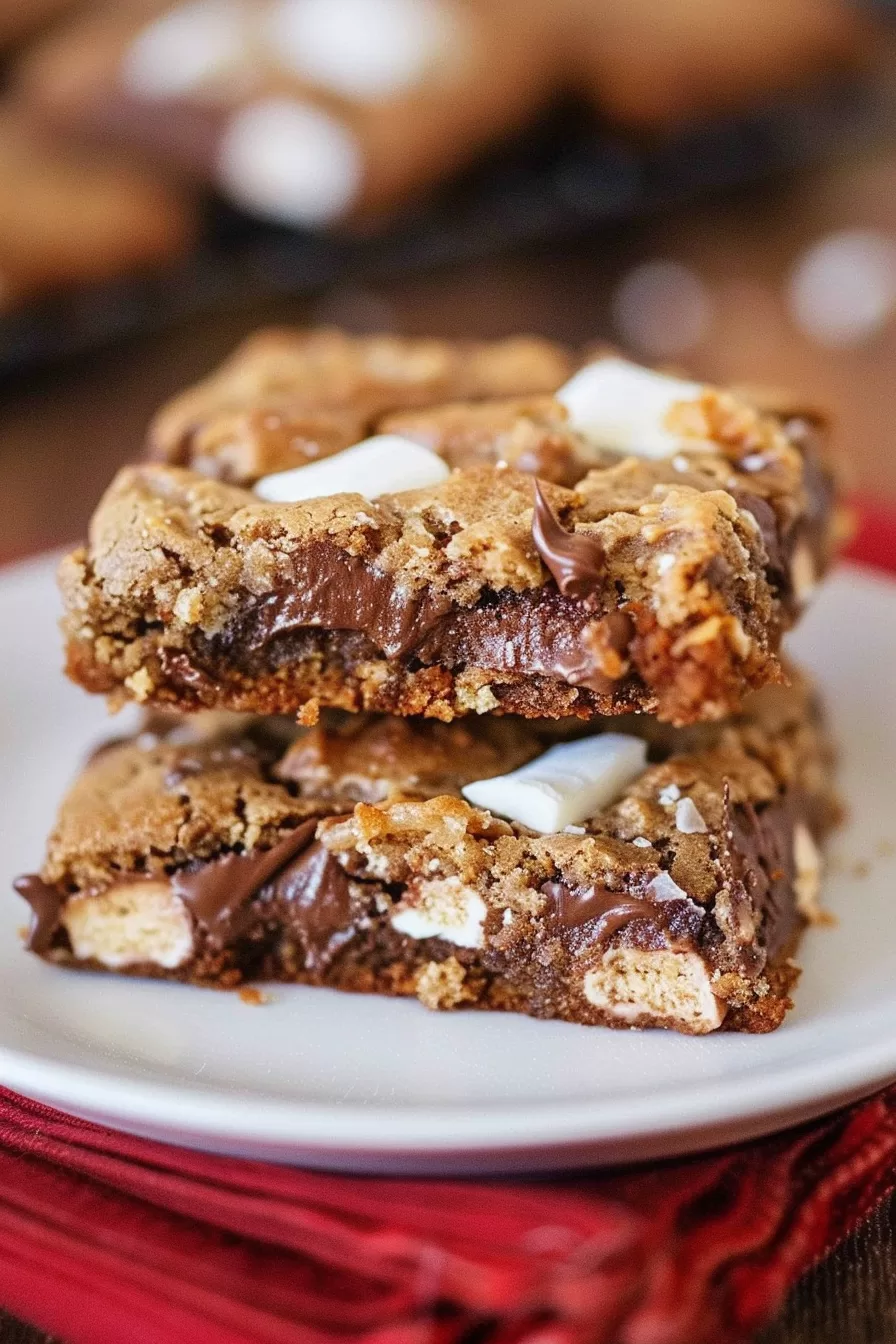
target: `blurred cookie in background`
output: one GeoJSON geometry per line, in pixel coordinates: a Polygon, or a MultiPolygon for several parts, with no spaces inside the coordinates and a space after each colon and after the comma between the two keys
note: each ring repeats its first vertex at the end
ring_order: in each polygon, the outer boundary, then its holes
{"type": "Polygon", "coordinates": [[[197,210],[185,194],[169,186],[153,172],[104,152],[61,145],[28,124],[15,110],[0,110],[0,313],[46,293],[167,264],[190,249],[198,229],[197,210]]]}
{"type": "Polygon", "coordinates": [[[79,16],[25,53],[13,78],[18,97],[55,129],[129,146],[210,183],[252,215],[290,226],[317,227],[391,210],[472,160],[478,151],[534,118],[556,95],[564,79],[563,13],[553,0],[528,0],[524,11],[512,0],[188,0],[184,3],[119,6],[79,16]]]}
{"type": "Polygon", "coordinates": [[[83,8],[83,0],[0,0],[0,52],[21,40],[27,38],[78,7],[83,8]]]}
{"type": "Polygon", "coordinates": [[[874,25],[844,0],[791,0],[777,7],[764,0],[678,0],[660,6],[650,0],[333,0],[134,0],[79,14],[23,55],[14,84],[27,105],[57,128],[129,145],[210,183],[252,215],[286,225],[316,228],[391,212],[473,160],[479,151],[530,125],[549,104],[569,95],[597,107],[606,125],[662,135],[703,118],[756,106],[776,91],[791,90],[868,61],[874,25]]]}
{"type": "Polygon", "coordinates": [[[864,66],[881,35],[868,6],[832,0],[663,0],[564,0],[569,13],[569,70],[574,85],[614,124],[649,131],[672,129],[707,116],[720,116],[757,105],[783,91],[793,91],[831,75],[864,66]]]}

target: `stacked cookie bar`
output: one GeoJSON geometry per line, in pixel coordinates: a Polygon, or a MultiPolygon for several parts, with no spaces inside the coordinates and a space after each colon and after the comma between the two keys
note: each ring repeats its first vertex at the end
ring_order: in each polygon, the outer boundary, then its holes
{"type": "Polygon", "coordinates": [[[804,925],[818,915],[819,843],[836,816],[829,745],[819,705],[805,676],[782,660],[780,644],[830,562],[837,534],[834,492],[820,419],[756,394],[735,394],[641,368],[607,351],[579,359],[536,339],[462,344],[277,331],[257,335],[211,378],[165,407],[150,429],[148,461],[121,471],[94,514],[88,542],[61,566],[68,673],[88,690],[145,706],[144,731],[96,752],[63,803],[42,871],[17,883],[33,910],[30,948],[52,962],[229,987],[255,977],[417,997],[432,1008],[475,1006],[604,1025],[767,1031],[781,1023],[797,971],[792,955],[804,925]]]}

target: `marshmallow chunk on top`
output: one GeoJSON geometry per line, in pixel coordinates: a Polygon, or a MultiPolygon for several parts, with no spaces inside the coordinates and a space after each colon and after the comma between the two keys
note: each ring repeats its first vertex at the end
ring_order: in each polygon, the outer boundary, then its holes
{"type": "Polygon", "coordinates": [[[667,427],[668,414],[678,403],[698,401],[705,391],[703,385],[656,372],[621,358],[609,356],[584,366],[554,395],[567,411],[570,426],[599,447],[653,459],[669,457],[681,450],[682,438],[667,427]]]}
{"type": "Polygon", "coordinates": [[[576,825],[616,799],[621,793],[646,767],[646,745],[642,739],[620,733],[605,733],[580,740],[555,746],[533,761],[509,774],[472,783],[461,790],[468,802],[542,833],[560,832],[568,825],[576,825]]]}
{"type": "Polygon", "coordinates": [[[437,484],[449,475],[449,468],[435,453],[415,442],[398,435],[385,434],[371,437],[339,453],[308,465],[269,475],[258,481],[254,488],[256,495],[270,502],[293,502],[348,492],[359,493],[371,500],[381,495],[437,484]]]}

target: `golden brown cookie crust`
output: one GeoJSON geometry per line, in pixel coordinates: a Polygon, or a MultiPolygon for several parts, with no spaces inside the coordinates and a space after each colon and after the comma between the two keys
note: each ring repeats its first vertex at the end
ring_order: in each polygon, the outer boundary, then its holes
{"type": "Polygon", "coordinates": [[[736,720],[677,733],[637,718],[622,726],[648,735],[653,763],[615,803],[564,834],[540,835],[466,803],[460,787],[539,754],[558,729],[514,719],[450,725],[332,717],[288,741],[258,720],[206,723],[192,739],[189,726],[112,745],[93,758],[62,805],[39,883],[45,916],[38,949],[51,961],[226,987],[256,976],[386,994],[414,994],[433,1009],[474,1006],[618,1026],[659,1025],[696,1033],[718,1028],[769,1031],[782,1020],[796,972],[790,957],[805,921],[814,918],[818,868],[806,870],[806,847],[823,836],[835,817],[830,750],[812,690],[798,674],[792,687],[760,691],[736,720]],[[192,904],[190,882],[221,864],[257,863],[295,836],[301,841],[291,878],[269,874],[231,910],[192,904]],[[314,905],[302,903],[312,881],[314,905]]]}

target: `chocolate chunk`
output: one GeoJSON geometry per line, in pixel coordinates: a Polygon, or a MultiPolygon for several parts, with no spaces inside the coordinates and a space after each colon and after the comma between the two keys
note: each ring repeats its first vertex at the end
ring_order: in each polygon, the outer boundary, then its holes
{"type": "Polygon", "coordinates": [[[270,849],[238,854],[234,853],[194,867],[176,871],[171,878],[173,892],[182,899],[193,915],[217,941],[225,942],[239,936],[244,929],[247,902],[287,864],[311,843],[317,824],[317,818],[304,822],[284,839],[270,849]]]}
{"type": "Polygon", "coordinates": [[[533,540],[540,556],[556,582],[559,590],[564,596],[581,599],[592,597],[605,571],[605,553],[600,540],[595,536],[565,531],[544,494],[538,479],[533,482],[535,499],[532,524],[533,540]]]}
{"type": "Polygon", "coordinates": [[[308,547],[302,568],[293,585],[276,590],[261,600],[232,636],[238,644],[247,642],[260,648],[276,637],[305,626],[363,632],[388,658],[408,654],[451,607],[449,599],[425,589],[418,594],[400,585],[395,575],[377,569],[361,559],[324,543],[308,547]]]}
{"type": "Polygon", "coordinates": [[[649,919],[658,925],[662,925],[662,908],[653,902],[621,892],[612,891],[601,885],[571,888],[560,882],[547,882],[539,889],[554,902],[557,921],[566,928],[575,928],[595,920],[594,941],[607,941],[619,930],[635,919],[649,919]]]}
{"type": "Polygon", "coordinates": [[[758,926],[759,940],[767,958],[774,959],[785,949],[794,936],[799,922],[799,915],[793,899],[794,877],[793,837],[797,803],[794,798],[760,807],[749,804],[732,806],[727,789],[724,807],[724,844],[721,861],[730,885],[735,905],[748,903],[758,926]]]}
{"type": "Polygon", "coordinates": [[[33,914],[32,924],[26,944],[27,949],[39,954],[48,950],[59,924],[59,916],[64,900],[63,894],[56,888],[47,884],[35,873],[16,878],[13,883],[14,890],[31,906],[33,914]]]}
{"type": "Polygon", "coordinates": [[[571,887],[561,882],[547,882],[539,888],[553,903],[553,922],[560,931],[576,943],[605,945],[619,932],[637,922],[641,925],[634,942],[643,948],[681,948],[697,943],[704,920],[704,911],[687,897],[653,901],[626,891],[612,891],[602,885],[571,887]]]}
{"type": "Polygon", "coordinates": [[[353,937],[352,906],[348,879],[339,864],[320,843],[316,842],[287,865],[266,888],[262,896],[282,904],[284,920],[290,931],[298,937],[305,954],[305,970],[324,971],[340,947],[353,937]]]}

